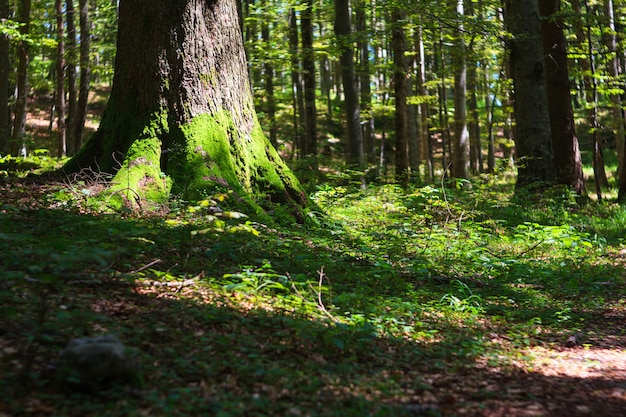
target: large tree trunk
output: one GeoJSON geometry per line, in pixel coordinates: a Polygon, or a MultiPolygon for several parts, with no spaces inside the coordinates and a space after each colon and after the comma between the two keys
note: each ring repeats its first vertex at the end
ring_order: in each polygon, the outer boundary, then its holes
{"type": "Polygon", "coordinates": [[[518,169],[517,188],[537,183],[553,183],[555,179],[551,133],[546,86],[546,77],[537,0],[507,0],[506,17],[507,26],[513,37],[510,42],[511,75],[513,79],[515,99],[514,106],[517,125],[516,145],[518,169]]]}
{"type": "Polygon", "coordinates": [[[171,184],[175,192],[184,192],[188,198],[195,199],[217,191],[231,190],[257,208],[263,197],[272,202],[287,203],[299,208],[307,202],[297,180],[284,164],[263,133],[258,121],[252,100],[235,0],[190,0],[173,2],[169,0],[123,0],[120,4],[118,38],[114,80],[110,98],[99,129],[77,156],[66,165],[66,170],[74,171],[87,167],[116,173],[111,189],[130,203],[141,203],[137,196],[155,200],[164,199],[169,195],[171,184]]]}
{"type": "MultiPolygon", "coordinates": [[[[8,150],[8,139],[10,135],[8,94],[10,65],[10,42],[8,36],[0,34],[0,154],[5,154],[8,150]]],[[[0,19],[7,19],[9,16],[9,0],[0,0],[0,19]]]]}
{"type": "Polygon", "coordinates": [[[364,145],[360,122],[360,115],[359,96],[356,85],[353,52],[353,43],[351,39],[351,21],[349,0],[335,0],[335,19],[334,30],[336,35],[339,48],[341,52],[340,59],[342,80],[345,97],[345,107],[347,119],[348,148],[346,154],[346,161],[348,166],[359,167],[364,167],[365,163],[364,145]]]}
{"type": "Polygon", "coordinates": [[[567,57],[566,40],[563,30],[563,23],[557,14],[560,10],[560,0],[542,0],[539,6],[541,14],[544,18],[541,23],[547,82],[547,91],[556,176],[557,182],[568,186],[578,194],[582,194],[585,190],[581,156],[576,135],[570,88],[567,57]]]}
{"type": "Polygon", "coordinates": [[[77,74],[76,67],[78,63],[77,44],[76,42],[77,36],[75,24],[75,13],[74,0],[65,0],[66,10],[67,39],[66,44],[66,60],[67,66],[66,70],[67,82],[67,91],[68,95],[66,104],[67,112],[67,132],[66,136],[67,140],[67,154],[74,155],[80,148],[80,142],[76,139],[75,134],[76,130],[75,126],[76,122],[77,90],[77,74]]]}

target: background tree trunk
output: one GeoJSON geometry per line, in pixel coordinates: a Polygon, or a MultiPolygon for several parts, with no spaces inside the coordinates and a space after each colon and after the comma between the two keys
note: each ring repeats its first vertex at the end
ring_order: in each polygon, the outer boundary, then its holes
{"type": "Polygon", "coordinates": [[[351,38],[352,33],[351,29],[352,25],[351,21],[349,0],[335,0],[335,21],[334,28],[339,48],[341,52],[340,59],[341,71],[345,101],[346,118],[347,124],[348,148],[346,151],[346,162],[348,166],[359,167],[363,167],[365,163],[364,147],[360,121],[360,115],[359,96],[356,85],[353,52],[353,42],[351,38]]]}
{"type": "Polygon", "coordinates": [[[75,13],[74,0],[65,0],[67,34],[66,49],[66,65],[67,91],[68,95],[66,104],[67,108],[67,132],[66,136],[67,140],[67,153],[72,156],[79,150],[80,146],[75,137],[76,131],[76,125],[77,87],[77,73],[76,68],[78,64],[77,43],[77,36],[75,24],[75,13]]]}
{"type": "Polygon", "coordinates": [[[566,39],[562,27],[563,23],[558,16],[560,9],[560,0],[542,0],[539,4],[540,14],[545,18],[541,21],[543,45],[545,56],[545,68],[547,83],[547,91],[556,176],[557,182],[568,186],[578,194],[582,194],[585,190],[581,156],[576,135],[570,88],[567,57],[566,39]]]}
{"type": "MultiPolygon", "coordinates": [[[[16,83],[17,91],[11,137],[9,149],[12,156],[17,156],[20,152],[24,157],[26,152],[25,140],[26,115],[28,92],[29,87],[28,80],[28,71],[30,59],[29,54],[29,45],[27,40],[20,40],[17,46],[18,56],[17,78],[16,83]]],[[[28,35],[30,28],[30,16],[31,0],[22,0],[19,4],[19,21],[24,24],[20,28],[21,35],[28,35]]]]}
{"type": "Polygon", "coordinates": [[[301,16],[302,50],[302,61],[304,88],[305,120],[305,130],[302,153],[305,158],[313,158],[308,168],[316,170],[318,165],[315,161],[318,152],[317,147],[317,115],[315,98],[316,84],[315,55],[313,45],[313,0],[306,0],[306,7],[301,16]]]}
{"type": "Polygon", "coordinates": [[[110,191],[119,196],[122,203],[141,204],[144,196],[149,200],[164,200],[168,195],[173,181],[173,189],[194,200],[229,188],[255,208],[260,201],[288,203],[294,207],[299,220],[303,220],[298,208],[306,204],[306,198],[297,181],[282,161],[263,133],[258,121],[252,100],[235,0],[190,0],[175,2],[168,0],[134,0],[120,3],[118,41],[114,80],[110,98],[99,129],[77,156],[66,165],[68,172],[87,167],[116,173],[110,191]]]}
{"type": "Polygon", "coordinates": [[[56,77],[56,89],[55,94],[56,102],[57,126],[57,155],[63,158],[66,154],[67,149],[66,132],[66,124],[65,120],[66,116],[65,85],[65,37],[63,13],[63,4],[61,0],[55,0],[56,25],[57,44],[56,69],[55,73],[56,77]]]}
{"type": "Polygon", "coordinates": [[[392,45],[394,61],[394,74],[393,78],[395,102],[395,144],[396,148],[395,157],[395,170],[396,180],[402,184],[407,184],[410,171],[408,149],[407,106],[406,85],[407,67],[405,58],[406,44],[404,29],[402,24],[403,16],[403,11],[395,6],[391,14],[392,45]]]}
{"type": "Polygon", "coordinates": [[[506,0],[506,23],[513,37],[510,41],[511,76],[513,80],[515,99],[514,106],[517,125],[516,145],[518,169],[517,188],[537,183],[553,183],[555,179],[550,122],[546,89],[546,77],[537,0],[506,0]]]}
{"type": "Polygon", "coordinates": [[[90,48],[90,31],[89,6],[87,0],[79,0],[80,43],[79,54],[80,74],[80,78],[78,99],[75,116],[73,122],[73,137],[75,141],[72,146],[77,151],[83,146],[83,134],[87,111],[91,77],[90,48]]]}
{"type": "MultiPolygon", "coordinates": [[[[469,174],[470,162],[469,164],[470,151],[469,134],[467,124],[467,104],[466,100],[467,90],[467,75],[466,52],[463,29],[463,24],[459,22],[459,29],[455,32],[456,37],[455,48],[453,55],[455,63],[454,68],[454,129],[452,176],[456,178],[469,178],[469,174]]],[[[456,9],[458,18],[462,18],[464,13],[463,0],[458,0],[456,9]]]]}
{"type": "MultiPolygon", "coordinates": [[[[10,124],[9,94],[8,96],[10,66],[11,62],[10,55],[10,42],[8,36],[0,34],[0,154],[6,154],[9,150],[10,124]]],[[[10,10],[8,0],[0,0],[0,19],[8,19],[10,10]]]]}

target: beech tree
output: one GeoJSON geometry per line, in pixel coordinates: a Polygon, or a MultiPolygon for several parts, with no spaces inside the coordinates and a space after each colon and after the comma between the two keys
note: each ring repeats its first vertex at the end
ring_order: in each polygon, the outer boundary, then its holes
{"type": "Polygon", "coordinates": [[[112,91],[99,128],[80,151],[65,167],[65,171],[77,171],[86,167],[115,174],[110,189],[130,204],[139,203],[144,197],[153,200],[165,200],[172,190],[195,200],[213,192],[231,190],[254,206],[264,201],[291,204],[298,216],[307,199],[298,181],[283,162],[262,131],[254,107],[247,71],[242,37],[235,0],[121,0],[119,8],[117,51],[112,91]]]}
{"type": "Polygon", "coordinates": [[[522,187],[536,183],[552,183],[555,179],[550,121],[546,88],[546,77],[538,5],[537,0],[506,0],[506,22],[513,39],[509,40],[511,73],[514,86],[514,106],[517,125],[516,145],[518,169],[517,187],[522,187]]]}

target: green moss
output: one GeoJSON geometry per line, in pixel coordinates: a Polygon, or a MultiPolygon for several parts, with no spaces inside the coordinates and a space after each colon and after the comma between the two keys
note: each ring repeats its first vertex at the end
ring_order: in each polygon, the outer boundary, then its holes
{"type": "Polygon", "coordinates": [[[167,114],[163,112],[154,115],[150,122],[144,129],[140,137],[133,141],[126,153],[125,160],[113,179],[110,192],[120,195],[129,204],[139,203],[143,199],[160,202],[165,201],[168,197],[172,182],[160,170],[161,148],[161,137],[168,133],[167,114]]]}

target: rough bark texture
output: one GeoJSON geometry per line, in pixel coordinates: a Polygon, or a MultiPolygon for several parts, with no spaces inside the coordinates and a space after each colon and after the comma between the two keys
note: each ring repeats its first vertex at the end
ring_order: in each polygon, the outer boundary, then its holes
{"type": "Polygon", "coordinates": [[[568,186],[581,195],[585,190],[581,156],[576,135],[569,80],[567,56],[566,40],[563,30],[563,22],[556,16],[560,9],[560,0],[541,0],[539,8],[543,18],[541,23],[547,82],[547,90],[556,176],[557,182],[568,186]]]}
{"type": "Polygon", "coordinates": [[[346,161],[349,166],[356,166],[363,167],[365,163],[364,145],[360,122],[360,114],[359,95],[357,90],[353,54],[353,43],[351,39],[351,21],[349,0],[335,0],[335,16],[334,29],[339,47],[341,52],[340,59],[342,81],[345,97],[345,106],[347,123],[348,147],[346,154],[346,161]]]}
{"type": "Polygon", "coordinates": [[[553,183],[555,179],[550,123],[546,90],[546,77],[539,16],[538,4],[537,0],[506,0],[506,23],[513,37],[509,43],[510,49],[511,75],[513,79],[515,98],[514,106],[517,125],[516,145],[518,173],[517,188],[537,183],[553,183]]]}
{"type": "Polygon", "coordinates": [[[300,207],[307,202],[297,180],[284,164],[261,130],[253,105],[235,0],[124,0],[120,3],[117,57],[112,92],[99,129],[77,156],[68,163],[66,170],[77,170],[88,167],[116,173],[112,189],[130,200],[137,195],[159,200],[167,198],[172,181],[175,192],[184,192],[189,199],[200,198],[212,192],[229,189],[250,202],[267,198],[271,201],[290,203],[300,207]]]}

